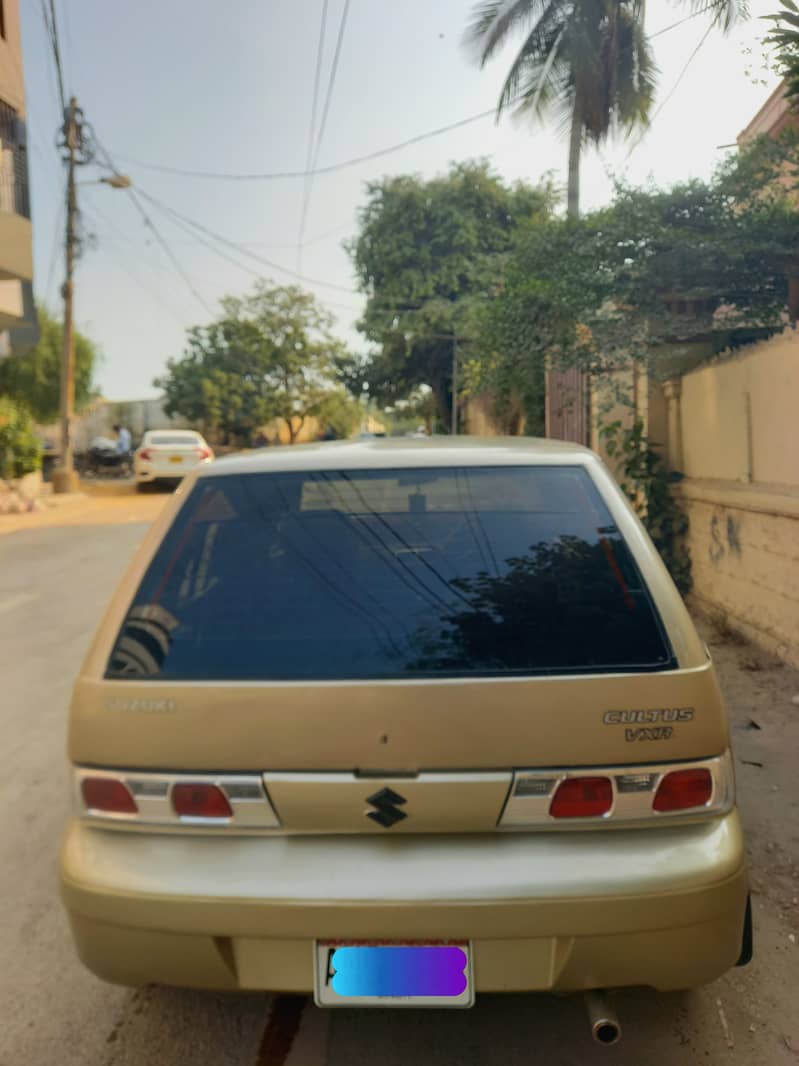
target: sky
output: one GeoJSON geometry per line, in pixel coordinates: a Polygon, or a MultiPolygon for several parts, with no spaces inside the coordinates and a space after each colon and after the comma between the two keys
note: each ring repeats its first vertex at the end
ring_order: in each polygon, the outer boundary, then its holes
{"type": "MultiPolygon", "coordinates": [[[[76,273],[76,320],[102,351],[96,379],[104,396],[116,401],[158,395],[153,379],[182,352],[186,328],[212,320],[222,295],[248,291],[258,274],[282,284],[297,280],[277,267],[314,279],[303,283],[336,317],[336,330],[357,352],[366,346],[354,328],[362,303],[343,242],[355,233],[367,182],[403,172],[431,177],[455,162],[484,156],[504,179],[536,182],[548,174],[565,184],[567,140],[553,125],[486,118],[388,155],[314,179],[309,191],[303,178],[271,181],[221,181],[164,173],[144,165],[243,174],[304,170],[308,156],[317,52],[325,0],[144,0],[131,4],[94,0],[55,0],[67,94],[75,94],[103,147],[138,190],[276,265],[270,268],[228,247],[226,259],[148,201],[140,199],[154,230],[144,220],[130,194],[96,182],[103,170],[81,167],[79,197],[88,240],[76,273]],[[302,249],[298,249],[305,197],[309,194],[302,249]]],[[[481,72],[461,43],[472,0],[350,0],[318,166],[322,167],[368,154],[494,107],[512,52],[501,54],[481,72]]],[[[708,176],[777,83],[763,68],[763,15],[777,7],[776,0],[751,0],[751,19],[726,36],[709,27],[706,14],[668,28],[691,13],[691,5],[649,0],[646,19],[660,73],[655,117],[644,137],[584,151],[581,179],[584,210],[609,202],[615,174],[637,184],[653,180],[661,185],[708,176]]],[[[39,2],[22,0],[23,48],[27,92],[37,298],[61,314],[59,291],[63,278],[63,167],[54,144],[60,113],[53,62],[39,2]]],[[[325,98],[345,0],[328,0],[317,119],[325,98]]]]}

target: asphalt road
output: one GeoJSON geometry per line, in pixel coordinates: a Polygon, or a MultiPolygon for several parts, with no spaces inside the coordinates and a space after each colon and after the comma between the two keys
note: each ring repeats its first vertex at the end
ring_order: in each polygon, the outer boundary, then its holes
{"type": "Polygon", "coordinates": [[[592,1045],[579,998],[486,996],[467,1012],[382,1011],[322,1012],[300,998],[209,994],[158,988],[132,990],[104,984],[82,969],[74,954],[55,886],[57,853],[68,804],[65,741],[66,712],[72,679],[116,581],[147,527],[143,523],[40,528],[0,536],[0,809],[3,813],[0,853],[0,1060],[1,1066],[169,1066],[191,1062],[192,1066],[323,1066],[438,1064],[515,1066],[580,1064],[596,1060],[632,1065],[691,1064],[799,1064],[799,881],[799,787],[795,772],[795,753],[799,748],[799,709],[790,700],[799,690],[799,677],[719,638],[715,651],[736,722],[739,786],[748,827],[755,889],[757,962],[696,993],[663,995],[631,990],[617,996],[625,1039],[612,1050],[592,1045]]]}

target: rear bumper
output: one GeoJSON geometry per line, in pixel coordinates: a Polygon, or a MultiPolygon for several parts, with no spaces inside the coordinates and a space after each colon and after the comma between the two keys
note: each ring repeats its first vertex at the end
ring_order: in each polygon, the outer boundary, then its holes
{"type": "Polygon", "coordinates": [[[650,985],[662,989],[693,987],[713,980],[733,965],[740,954],[747,890],[743,843],[737,812],[709,824],[645,830],[439,837],[375,838],[279,836],[223,838],[125,833],[71,822],[61,854],[61,887],[79,953],[85,964],[102,978],[124,984],[155,982],[195,987],[307,992],[313,988],[312,953],[314,939],[469,939],[473,942],[476,989],[481,992],[650,985]]]}
{"type": "Polygon", "coordinates": [[[180,464],[172,464],[159,462],[155,463],[134,459],[134,473],[138,482],[149,483],[160,481],[178,482],[204,464],[210,460],[191,461],[187,460],[180,464]]]}
{"type": "Polygon", "coordinates": [[[180,482],[194,468],[178,469],[171,469],[156,467],[136,467],[134,471],[137,481],[143,483],[152,483],[158,481],[180,482]]]}

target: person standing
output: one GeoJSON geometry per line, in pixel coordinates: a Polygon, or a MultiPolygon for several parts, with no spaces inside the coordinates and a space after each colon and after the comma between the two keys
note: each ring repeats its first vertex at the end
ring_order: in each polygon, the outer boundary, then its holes
{"type": "Polygon", "coordinates": [[[132,439],[130,431],[126,427],[116,424],[113,428],[117,436],[117,453],[121,455],[129,455],[132,449],[132,439]]]}

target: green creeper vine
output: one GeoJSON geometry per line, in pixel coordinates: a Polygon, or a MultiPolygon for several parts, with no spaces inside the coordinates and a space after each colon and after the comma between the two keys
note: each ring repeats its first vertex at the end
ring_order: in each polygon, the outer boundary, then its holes
{"type": "Polygon", "coordinates": [[[619,419],[601,427],[599,432],[608,456],[616,460],[619,483],[646,527],[679,590],[684,593],[689,591],[691,586],[691,562],[687,547],[688,518],[673,496],[671,488],[674,479],[648,441],[643,421],[637,418],[626,428],[619,419]]]}

